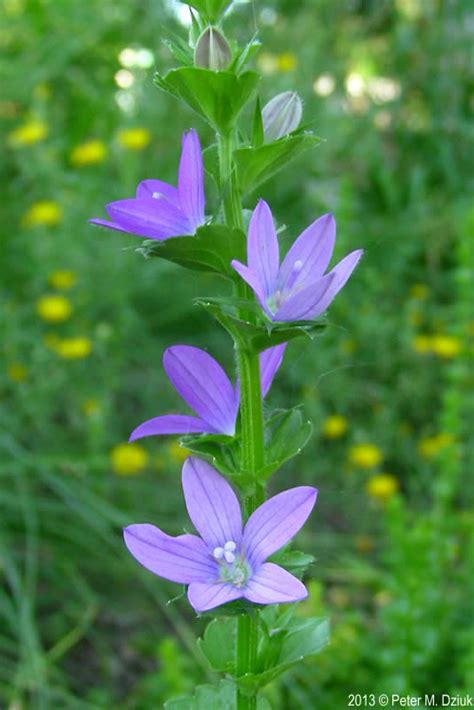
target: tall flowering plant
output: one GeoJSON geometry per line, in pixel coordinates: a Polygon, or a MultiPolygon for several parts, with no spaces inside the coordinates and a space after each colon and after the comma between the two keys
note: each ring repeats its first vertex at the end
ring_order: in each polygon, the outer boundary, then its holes
{"type": "Polygon", "coordinates": [[[311,427],[297,407],[264,415],[263,401],[283,360],[287,341],[305,335],[310,337],[325,327],[320,318],[352,274],[363,252],[357,249],[328,270],[336,238],[336,223],[331,214],[318,217],[298,236],[282,260],[275,221],[268,203],[254,198],[257,187],[297,155],[319,143],[316,135],[298,128],[303,109],[299,97],[291,90],[274,97],[262,109],[258,96],[259,74],[245,68],[260,45],[254,39],[242,48],[228,42],[223,31],[223,18],[229,4],[228,0],[189,0],[193,22],[188,44],[170,45],[181,66],[155,78],[157,86],[193,109],[215,131],[215,143],[207,152],[206,170],[216,179],[220,204],[215,210],[207,208],[203,154],[198,132],[194,127],[183,135],[176,185],[150,178],[139,183],[135,196],[107,204],[108,221],[97,217],[90,221],[104,228],[128,232],[145,239],[140,249],[148,255],[170,260],[186,268],[217,273],[231,286],[221,298],[197,300],[233,338],[238,377],[233,383],[216,359],[204,350],[180,343],[164,351],[163,363],[168,379],[194,414],[163,414],[137,425],[129,439],[176,434],[191,453],[182,468],[182,487],[187,511],[197,533],[173,537],[151,523],[130,524],[124,531],[125,545],[138,562],[154,574],[187,587],[188,602],[197,614],[213,614],[199,644],[212,669],[226,675],[216,686],[200,686],[193,697],[167,701],[165,708],[234,708],[238,710],[269,707],[259,690],[305,657],[319,652],[328,641],[328,623],[322,618],[302,619],[295,615],[295,603],[308,596],[301,578],[312,558],[287,547],[311,514],[317,499],[316,487],[296,486],[267,498],[267,480],[284,462],[299,453],[310,437],[311,427]],[[242,109],[249,104],[254,107],[252,126],[240,120],[242,109]],[[242,203],[253,209],[247,226],[242,203]]]}

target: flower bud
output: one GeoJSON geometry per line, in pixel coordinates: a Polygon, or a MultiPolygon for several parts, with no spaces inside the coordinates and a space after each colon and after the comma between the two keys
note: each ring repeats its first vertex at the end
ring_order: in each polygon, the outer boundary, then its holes
{"type": "Polygon", "coordinates": [[[217,71],[222,71],[230,64],[232,56],[229,44],[223,34],[215,28],[211,27],[207,27],[200,36],[196,44],[194,55],[194,62],[196,66],[217,71]]]}
{"type": "Polygon", "coordinates": [[[290,91],[286,91],[275,96],[265,105],[262,111],[262,117],[265,142],[270,142],[275,141],[293,131],[298,127],[302,116],[302,102],[297,93],[290,91]]]}

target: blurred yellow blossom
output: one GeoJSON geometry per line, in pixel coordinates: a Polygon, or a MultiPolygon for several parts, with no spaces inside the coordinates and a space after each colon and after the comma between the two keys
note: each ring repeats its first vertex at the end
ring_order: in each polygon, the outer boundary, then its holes
{"type": "Polygon", "coordinates": [[[105,145],[101,140],[92,139],[76,146],[70,153],[70,161],[74,166],[79,167],[96,164],[103,162],[107,155],[107,149],[105,145]]]}
{"type": "Polygon", "coordinates": [[[431,348],[433,353],[440,357],[446,358],[448,359],[456,356],[462,351],[462,342],[458,337],[447,335],[434,335],[431,340],[431,348]]]}
{"type": "Polygon", "coordinates": [[[143,447],[135,443],[123,443],[114,447],[110,453],[110,458],[113,470],[116,474],[125,476],[130,475],[135,475],[141,472],[146,466],[148,462],[148,453],[143,447]]]}
{"type": "Polygon", "coordinates": [[[421,312],[417,310],[411,310],[408,314],[408,322],[413,326],[419,326],[423,321],[423,316],[421,312]]]}
{"type": "Polygon", "coordinates": [[[48,282],[51,287],[61,290],[66,290],[72,287],[76,282],[76,276],[74,272],[69,270],[57,270],[48,275],[48,282]]]}
{"type": "Polygon", "coordinates": [[[27,368],[22,364],[18,362],[12,362],[7,368],[7,374],[10,380],[17,383],[23,382],[27,379],[28,373],[27,368]]]}
{"type": "Polygon", "coordinates": [[[270,75],[275,73],[278,69],[278,60],[276,56],[270,53],[266,52],[262,52],[257,59],[257,64],[258,68],[263,74],[270,75]]]}
{"type": "Polygon", "coordinates": [[[55,201],[38,201],[32,205],[23,217],[22,224],[27,227],[44,225],[45,226],[53,226],[58,224],[62,219],[63,215],[61,207],[55,201]]]}
{"type": "Polygon", "coordinates": [[[365,488],[368,496],[380,502],[385,502],[394,496],[397,492],[399,488],[399,482],[396,477],[388,473],[383,473],[371,477],[366,482],[365,488]]]}
{"type": "Polygon", "coordinates": [[[417,353],[422,354],[426,354],[431,352],[431,339],[429,336],[420,334],[414,337],[412,341],[412,347],[417,353]]]}
{"type": "Polygon", "coordinates": [[[297,58],[295,54],[291,52],[286,52],[281,54],[277,58],[277,68],[279,72],[288,72],[292,71],[296,68],[297,64],[297,58]]]}
{"type": "Polygon", "coordinates": [[[356,550],[362,554],[366,554],[372,552],[374,548],[374,543],[373,538],[367,535],[362,534],[355,537],[354,544],[356,550]]]}
{"type": "Polygon", "coordinates": [[[338,438],[344,435],[348,428],[348,424],[347,420],[344,416],[340,415],[332,415],[327,417],[323,423],[322,431],[323,435],[327,438],[338,438]]]}
{"type": "Polygon", "coordinates": [[[117,136],[117,140],[120,145],[131,150],[139,151],[147,147],[151,140],[151,135],[148,129],[136,127],[138,128],[122,129],[117,136]]]}
{"type": "Polygon", "coordinates": [[[101,407],[100,408],[100,403],[97,399],[91,398],[84,401],[81,405],[81,411],[84,415],[88,416],[92,416],[96,414],[100,411],[101,407]]]}
{"type": "Polygon", "coordinates": [[[375,468],[382,462],[383,456],[381,450],[375,445],[368,443],[363,443],[361,444],[357,444],[351,447],[349,451],[349,462],[354,465],[363,468],[375,468]]]}
{"type": "Polygon", "coordinates": [[[427,298],[429,291],[428,286],[424,284],[420,283],[415,283],[411,288],[409,292],[410,297],[417,300],[423,300],[427,298]]]}
{"type": "Polygon", "coordinates": [[[92,343],[90,339],[86,337],[71,337],[59,340],[54,347],[54,349],[61,358],[68,359],[81,359],[89,356],[92,350],[92,343]]]}
{"type": "Polygon", "coordinates": [[[419,453],[425,458],[433,458],[444,447],[453,443],[454,439],[453,435],[448,433],[440,433],[431,437],[426,437],[421,439],[418,444],[419,453]]]}
{"type": "Polygon", "coordinates": [[[9,133],[8,142],[13,146],[28,146],[39,142],[45,139],[48,133],[47,125],[41,121],[34,119],[19,126],[9,133]]]}
{"type": "Polygon", "coordinates": [[[62,295],[44,295],[36,302],[36,309],[39,316],[44,320],[51,322],[61,322],[67,320],[70,316],[72,312],[72,307],[70,301],[62,295]]]}
{"type": "Polygon", "coordinates": [[[178,463],[184,462],[191,452],[187,449],[183,447],[176,441],[172,441],[168,446],[168,454],[172,460],[178,463]]]}

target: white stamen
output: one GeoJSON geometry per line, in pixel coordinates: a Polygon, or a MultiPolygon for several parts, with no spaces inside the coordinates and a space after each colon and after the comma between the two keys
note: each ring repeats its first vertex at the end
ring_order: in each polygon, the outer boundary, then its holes
{"type": "Polygon", "coordinates": [[[217,560],[219,560],[223,558],[224,556],[224,548],[222,547],[216,547],[213,551],[213,557],[217,560]]]}
{"type": "Polygon", "coordinates": [[[227,550],[225,552],[224,550],[224,555],[225,559],[229,564],[233,563],[235,559],[235,555],[231,552],[227,550]]]}
{"type": "Polygon", "coordinates": [[[303,262],[300,260],[296,260],[294,263],[293,269],[295,272],[299,272],[302,268],[303,266],[303,262]]]}
{"type": "Polygon", "coordinates": [[[158,192],[153,192],[152,195],[153,198],[156,199],[160,199],[162,197],[162,193],[158,192]]]}
{"type": "Polygon", "coordinates": [[[236,550],[236,543],[233,541],[227,541],[224,546],[224,550],[226,551],[233,552],[236,550]]]}

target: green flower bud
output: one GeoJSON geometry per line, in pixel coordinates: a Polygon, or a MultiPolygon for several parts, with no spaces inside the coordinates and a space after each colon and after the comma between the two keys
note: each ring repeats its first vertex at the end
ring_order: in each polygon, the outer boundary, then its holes
{"type": "Polygon", "coordinates": [[[199,37],[195,47],[194,58],[195,66],[218,71],[224,70],[230,63],[232,58],[230,46],[222,33],[214,27],[207,27],[199,37]]]}
{"type": "Polygon", "coordinates": [[[302,115],[302,102],[297,93],[290,91],[286,91],[275,96],[265,105],[262,111],[262,117],[265,142],[271,142],[277,140],[295,130],[299,125],[302,115]]]}

